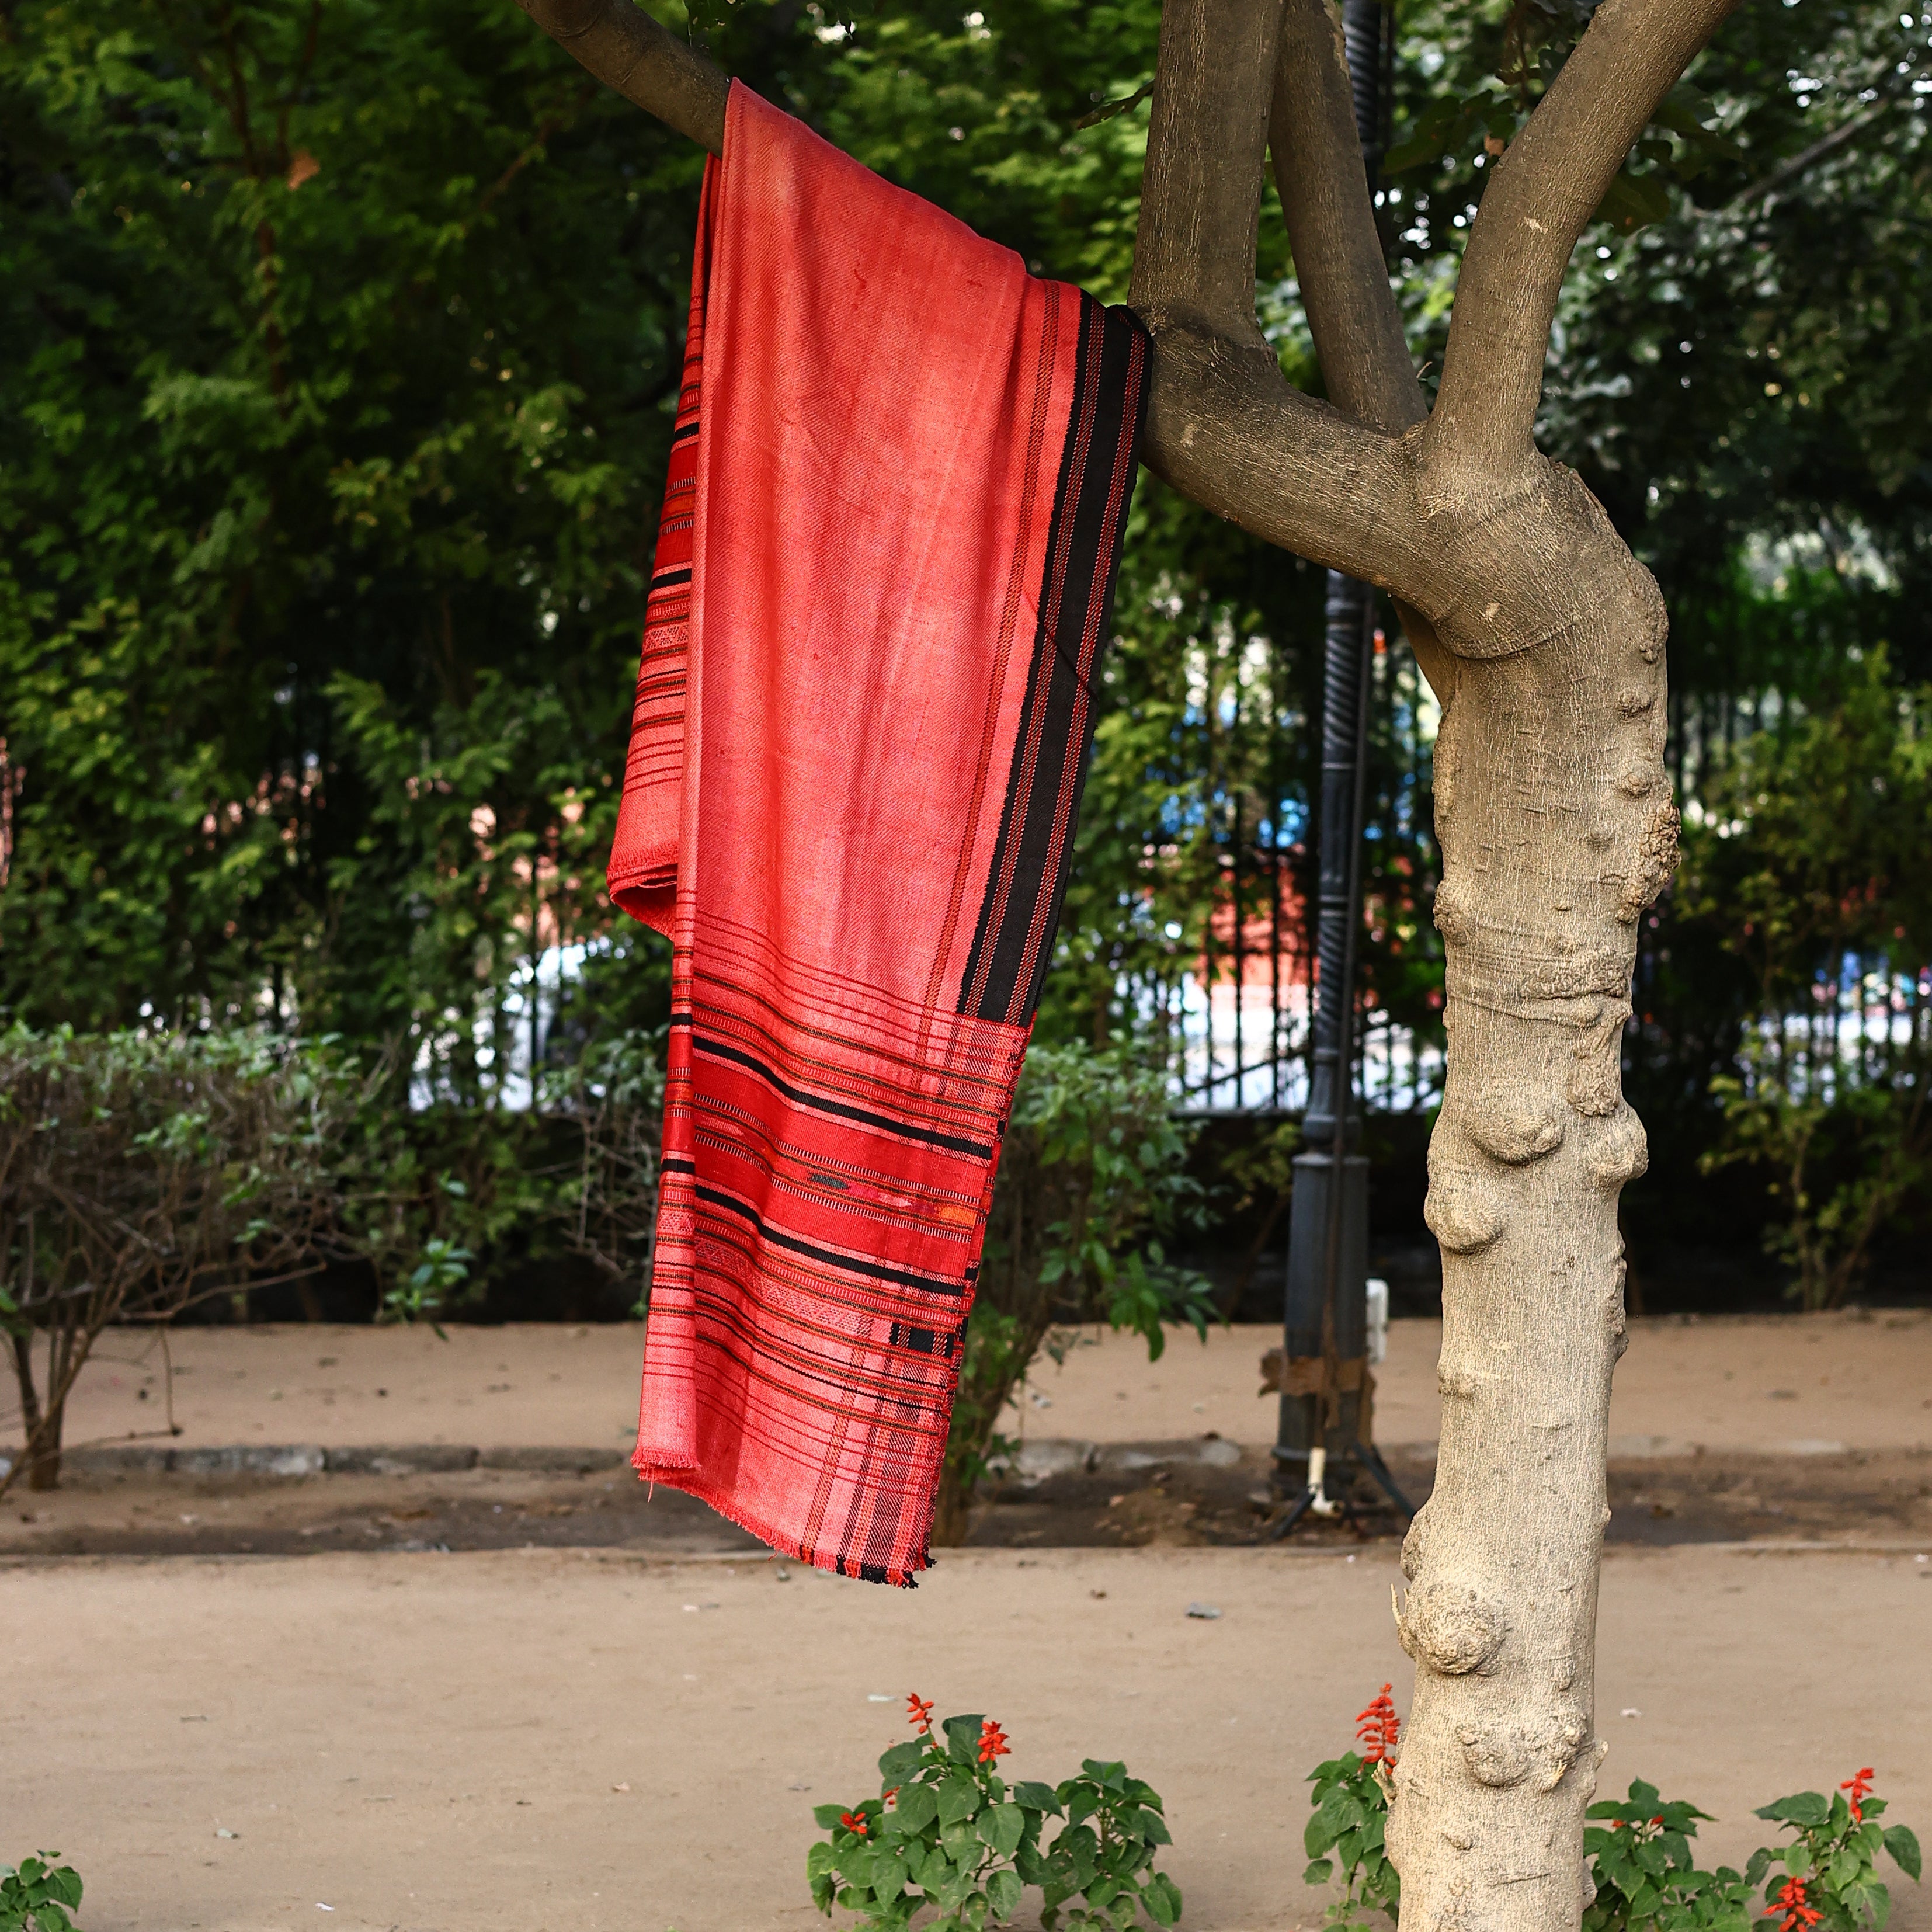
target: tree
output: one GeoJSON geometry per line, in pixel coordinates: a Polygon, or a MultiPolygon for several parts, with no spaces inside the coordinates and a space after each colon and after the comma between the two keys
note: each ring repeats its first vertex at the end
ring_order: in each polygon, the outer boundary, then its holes
{"type": "MultiPolygon", "coordinates": [[[[1162,16],[1130,298],[1156,342],[1145,461],[1182,494],[1268,541],[1388,592],[1444,711],[1434,778],[1443,872],[1435,914],[1447,947],[1450,1072],[1431,1152],[1428,1219],[1444,1251],[1444,1416],[1436,1490],[1405,1543],[1400,1634],[1418,1666],[1408,1745],[1394,1773],[1388,1834],[1412,1925],[1455,1918],[1528,1932],[1576,1924],[1583,1901],[1582,1825],[1605,1745],[1592,1737],[1594,1643],[1610,1372],[1624,1342],[1617,1196],[1646,1161],[1643,1130],[1622,1096],[1620,1058],[1639,920],[1673,872],[1678,819],[1666,772],[1664,600],[1589,491],[1532,440],[1550,328],[1570,254],[1686,67],[1723,20],[1730,0],[1606,0],[1486,179],[1462,260],[1432,407],[1423,394],[1390,285],[1358,154],[1338,25],[1320,0],[1169,0],[1162,16]],[[1328,400],[1291,388],[1256,318],[1256,236],[1269,152],[1328,400]]],[[[728,82],[711,63],[623,0],[522,0],[531,16],[594,74],[715,154],[721,148],[728,82]]]]}

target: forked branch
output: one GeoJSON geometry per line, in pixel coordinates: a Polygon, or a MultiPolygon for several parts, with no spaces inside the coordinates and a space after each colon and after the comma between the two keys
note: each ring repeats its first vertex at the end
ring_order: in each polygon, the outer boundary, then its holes
{"type": "MultiPolygon", "coordinates": [[[[1405,499],[1396,451],[1377,430],[1302,395],[1288,384],[1257,322],[1254,302],[1256,230],[1282,27],[1283,0],[1167,0],[1164,6],[1130,300],[1154,332],[1156,349],[1144,460],[1182,493],[1264,539],[1382,581],[1405,499]]],[[[1361,174],[1352,121],[1345,108],[1345,160],[1361,174]]],[[[1323,156],[1310,166],[1324,180],[1336,169],[1323,156]]],[[[1374,271],[1388,290],[1378,250],[1374,271]]]]}

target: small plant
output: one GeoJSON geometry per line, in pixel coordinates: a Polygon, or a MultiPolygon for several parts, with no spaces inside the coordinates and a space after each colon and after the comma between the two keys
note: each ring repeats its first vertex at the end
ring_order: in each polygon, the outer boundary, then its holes
{"type": "MultiPolygon", "coordinates": [[[[438,1236],[427,1240],[422,1252],[422,1259],[404,1283],[385,1292],[379,1320],[412,1323],[426,1319],[440,1340],[448,1339],[437,1317],[446,1299],[467,1282],[472,1251],[438,1236]]],[[[444,1186],[457,1192],[454,1184],[445,1181],[444,1186]]]]}
{"type": "Polygon", "coordinates": [[[1687,1802],[1662,1801],[1656,1788],[1638,1780],[1630,1784],[1625,1799],[1592,1804],[1586,1818],[1609,1820],[1608,1826],[1586,1825],[1583,1844],[1597,1891],[1582,1920],[1583,1932],[1743,1932],[1752,1923],[1751,1894],[1770,1861],[1771,1853],[1760,1851],[1743,1875],[1726,1866],[1712,1874],[1698,1870],[1688,1846],[1700,1821],[1711,1816],[1687,1802]]]}
{"type": "Polygon", "coordinates": [[[23,1859],[18,1868],[0,1864],[0,1932],[70,1932],[74,1923],[68,1914],[81,1904],[82,1882],[71,1867],[55,1865],[58,1852],[42,1852],[23,1859]]]}
{"type": "MultiPolygon", "coordinates": [[[[1788,1826],[1797,1835],[1787,1846],[1760,1848],[1742,1873],[1726,1866],[1709,1873],[1697,1868],[1689,1843],[1708,1814],[1688,1803],[1663,1800],[1654,1785],[1634,1780],[1624,1798],[1591,1805],[1582,1840],[1593,1892],[1581,1918],[1582,1932],[1750,1932],[1770,1918],[1784,1932],[1885,1932],[1890,1894],[1875,1874],[1881,1850],[1916,1882],[1921,1877],[1921,1848],[1909,1828],[1880,1825],[1886,1802],[1871,1795],[1874,1771],[1866,1767],[1843,1783],[1830,1800],[1814,1792],[1783,1798],[1754,1814],[1788,1826]],[[1763,1907],[1754,1909],[1754,1894],[1770,1874],[1763,1907]]],[[[1400,1881],[1384,1850],[1384,1835],[1400,1726],[1387,1684],[1357,1719],[1360,1750],[1320,1765],[1311,1775],[1315,1814],[1306,1828],[1308,1884],[1328,1883],[1340,1869],[1344,1891],[1325,1908],[1324,1923],[1339,1932],[1373,1932],[1366,1914],[1378,1908],[1392,1922],[1399,1916],[1400,1881]]]]}
{"type": "Polygon", "coordinates": [[[809,1848],[806,1870],[814,1904],[829,1916],[835,1904],[857,1913],[864,1932],[902,1932],[928,1907],[939,1913],[925,1932],[974,1932],[1009,1922],[1028,1886],[1040,1888],[1045,1932],[1130,1932],[1143,1911],[1160,1928],[1174,1925],[1182,1910],[1180,1892],[1168,1878],[1150,1869],[1157,1846],[1171,1842],[1158,1795],[1118,1763],[1085,1760],[1081,1774],[1055,1786],[1031,1781],[1007,1785],[997,1768],[1010,1746],[1000,1725],[976,1714],[950,1717],[934,1732],[931,1701],[908,1696],[908,1720],[919,1736],[889,1750],[879,1760],[883,1793],[849,1809],[836,1803],[815,1807],[814,1817],[830,1838],[809,1848]],[[1048,1819],[1062,1821],[1050,1846],[1042,1841],[1048,1819]]]}
{"type": "Polygon", "coordinates": [[[1323,1923],[1342,1932],[1371,1932],[1366,1913],[1378,1909],[1393,1922],[1398,1918],[1401,1882],[1384,1848],[1388,1775],[1394,1764],[1400,1724],[1390,1700],[1391,1684],[1388,1684],[1358,1716],[1357,1738],[1362,1749],[1321,1764],[1311,1775],[1315,1812],[1304,1830],[1304,1844],[1312,1858],[1303,1876],[1306,1884],[1327,1883],[1340,1864],[1344,1882],[1343,1893],[1326,1907],[1323,1923]]]}
{"type": "Polygon", "coordinates": [[[1904,1826],[1882,1826],[1886,1802],[1870,1795],[1874,1771],[1864,1767],[1843,1784],[1829,1799],[1809,1791],[1780,1799],[1754,1815],[1786,1826],[1797,1833],[1794,1841],[1780,1850],[1760,1853],[1768,1865],[1782,1862],[1786,1874],[1774,1882],[1767,1906],[1786,1913],[1784,1926],[1792,1932],[1821,1924],[1826,1932],[1858,1932],[1863,1925],[1882,1932],[1891,1910],[1888,1889],[1876,1876],[1877,1856],[1882,1849],[1916,1882],[1922,1875],[1921,1850],[1914,1832],[1904,1826]]]}

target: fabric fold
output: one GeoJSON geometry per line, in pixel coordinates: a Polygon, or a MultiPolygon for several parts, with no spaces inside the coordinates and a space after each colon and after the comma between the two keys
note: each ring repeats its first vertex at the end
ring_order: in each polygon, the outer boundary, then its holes
{"type": "Polygon", "coordinates": [[[1001,1138],[1059,916],[1145,404],[1148,340],[1130,314],[1026,272],[1018,256],[877,176],[734,82],[722,158],[707,166],[694,256],[690,326],[609,884],[614,902],[672,940],[673,995],[662,1183],[635,1467],[704,1500],[786,1554],[855,1576],[905,1585],[927,1562],[934,1502],[1001,1138]]]}

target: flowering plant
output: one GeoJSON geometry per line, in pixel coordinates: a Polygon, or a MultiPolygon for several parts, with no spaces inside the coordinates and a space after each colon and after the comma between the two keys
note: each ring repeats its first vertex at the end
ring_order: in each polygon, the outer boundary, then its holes
{"type": "Polygon", "coordinates": [[[1304,1830],[1304,1845],[1312,1859],[1304,1874],[1305,1883],[1326,1883],[1340,1863],[1344,1879],[1343,1894],[1326,1908],[1324,1923],[1340,1932],[1370,1932],[1364,1914],[1378,1908],[1393,1922],[1398,1917],[1401,1882],[1383,1847],[1387,1810],[1387,1780],[1396,1760],[1400,1724],[1390,1700],[1391,1685],[1385,1684],[1376,1698],[1358,1716],[1357,1742],[1363,1748],[1318,1766],[1311,1776],[1315,1812],[1304,1830]]]}
{"type": "Polygon", "coordinates": [[[1160,1928],[1174,1926],[1181,1913],[1180,1894],[1168,1878],[1150,1869],[1157,1846],[1170,1842],[1159,1796],[1119,1763],[1085,1760],[1080,1775],[1055,1786],[1028,1781],[1008,1785],[996,1767],[1010,1746],[1001,1726],[976,1714],[951,1717],[934,1728],[932,1702],[910,1696],[908,1720],[919,1736],[886,1751],[879,1760],[883,1794],[850,1808],[832,1803],[814,1808],[814,1818],[829,1838],[809,1848],[806,1870],[814,1904],[830,1916],[835,1904],[859,1913],[864,1932],[902,1932],[928,1906],[939,1912],[926,1932],[973,1932],[1008,1922],[1028,1886],[1042,1890],[1041,1924],[1046,1932],[1130,1932],[1143,1911],[1160,1928]],[[1042,1840],[1048,1819],[1060,1821],[1050,1846],[1042,1840]]]}
{"type": "Polygon", "coordinates": [[[1698,1869],[1688,1841],[1696,1835],[1696,1821],[1711,1816],[1687,1802],[1662,1800],[1655,1786],[1635,1780],[1624,1799],[1594,1804],[1586,1814],[1586,1820],[1608,1820],[1608,1826],[1586,1825],[1583,1844],[1596,1893],[1582,1918],[1583,1932],[1745,1932],[1752,1924],[1751,1894],[1772,1855],[1759,1852],[1744,1875],[1726,1866],[1710,1874],[1698,1869]]]}
{"type": "Polygon", "coordinates": [[[1922,1874],[1921,1850],[1915,1834],[1906,1826],[1880,1825],[1886,1802],[1870,1794],[1874,1772],[1866,1767],[1841,1784],[1829,1800],[1812,1791],[1796,1794],[1759,1810],[1754,1815],[1787,1826],[1797,1833],[1794,1841],[1781,1850],[1760,1853],[1768,1865],[1782,1862],[1786,1874],[1772,1883],[1765,1917],[1784,1914],[1778,1932],[1808,1932],[1815,1925],[1827,1932],[1857,1932],[1864,1924],[1882,1932],[1890,1910],[1889,1892],[1876,1876],[1878,1854],[1882,1849],[1916,1882],[1922,1874]]]}
{"type": "MultiPolygon", "coordinates": [[[[1728,1867],[1698,1870],[1690,1843],[1707,1814],[1687,1803],[1662,1800],[1655,1786],[1634,1780],[1624,1798],[1590,1806],[1583,1840],[1594,1894],[1582,1917],[1582,1932],[1884,1932],[1891,1900],[1875,1871],[1881,1850],[1916,1881],[1921,1876],[1921,1848],[1910,1828],[1880,1823],[1886,1803],[1872,1795],[1873,1771],[1867,1767],[1844,1782],[1831,1799],[1810,1792],[1780,1799],[1754,1814],[1790,1826],[1797,1836],[1786,1847],[1759,1849],[1742,1874],[1728,1867]],[[1763,1906],[1754,1910],[1754,1894],[1769,1874],[1763,1906]]],[[[1337,1932],[1373,1932],[1366,1919],[1371,1908],[1398,1917],[1400,1880],[1385,1854],[1384,1833],[1401,1726],[1387,1685],[1357,1719],[1359,1750],[1320,1765],[1312,1774],[1314,1813],[1304,1835],[1312,1860],[1304,1875],[1306,1883],[1326,1883],[1341,1871],[1343,1893],[1327,1906],[1324,1923],[1337,1932]]]]}

